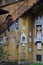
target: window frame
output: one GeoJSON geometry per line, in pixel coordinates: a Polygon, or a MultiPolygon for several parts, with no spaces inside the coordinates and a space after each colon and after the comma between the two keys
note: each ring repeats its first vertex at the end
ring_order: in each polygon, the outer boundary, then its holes
{"type": "Polygon", "coordinates": [[[36,57],[36,61],[42,61],[42,55],[38,55],[37,53],[36,57]]]}

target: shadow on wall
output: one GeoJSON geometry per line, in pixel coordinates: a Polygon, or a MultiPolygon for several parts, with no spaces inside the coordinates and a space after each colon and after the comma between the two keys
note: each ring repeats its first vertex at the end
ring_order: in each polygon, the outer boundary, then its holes
{"type": "Polygon", "coordinates": [[[9,28],[12,24],[13,22],[12,15],[9,14],[6,18],[7,22],[7,28],[9,28]]]}
{"type": "Polygon", "coordinates": [[[0,34],[2,34],[5,30],[10,29],[8,28],[12,25],[13,21],[12,15],[9,14],[6,18],[4,22],[4,24],[3,22],[0,26],[0,34]]]}

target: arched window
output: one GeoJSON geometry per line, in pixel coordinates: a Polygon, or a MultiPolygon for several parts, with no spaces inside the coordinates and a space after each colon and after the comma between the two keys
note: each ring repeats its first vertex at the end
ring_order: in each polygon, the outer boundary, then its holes
{"type": "Polygon", "coordinates": [[[27,43],[26,36],[24,33],[21,35],[21,43],[27,43]]]}
{"type": "Polygon", "coordinates": [[[22,37],[22,42],[25,42],[25,36],[22,37]]]}

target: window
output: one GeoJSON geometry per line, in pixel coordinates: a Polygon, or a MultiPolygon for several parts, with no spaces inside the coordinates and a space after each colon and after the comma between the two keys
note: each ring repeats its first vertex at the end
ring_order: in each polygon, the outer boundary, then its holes
{"type": "Polygon", "coordinates": [[[37,49],[40,50],[42,49],[42,44],[37,42],[37,49]]]}
{"type": "Polygon", "coordinates": [[[22,40],[23,41],[25,41],[25,37],[23,35],[22,40]]]}
{"type": "Polygon", "coordinates": [[[7,5],[9,3],[11,3],[17,0],[6,0],[7,5]]]}
{"type": "Polygon", "coordinates": [[[18,19],[15,23],[15,29],[18,30],[19,30],[19,21],[18,19]]]}
{"type": "Polygon", "coordinates": [[[4,38],[0,38],[0,46],[1,46],[3,42],[2,39],[4,38]]]}
{"type": "Polygon", "coordinates": [[[15,31],[15,23],[13,23],[10,28],[11,32],[12,30],[15,31]]]}
{"type": "Polygon", "coordinates": [[[9,27],[8,29],[8,33],[10,31],[9,27]]]}
{"type": "Polygon", "coordinates": [[[21,43],[23,44],[27,43],[26,35],[27,34],[23,33],[21,35],[21,43]]]}
{"type": "Polygon", "coordinates": [[[0,0],[0,5],[2,5],[2,0],[0,0]]]}
{"type": "Polygon", "coordinates": [[[32,48],[30,47],[29,46],[28,50],[31,54],[32,51],[32,48]]]}
{"type": "Polygon", "coordinates": [[[18,32],[19,28],[19,21],[18,19],[15,23],[14,22],[10,28],[10,30],[15,30],[13,31],[17,30],[18,32]]]}
{"type": "Polygon", "coordinates": [[[22,52],[21,56],[23,57],[21,58],[25,58],[25,52],[22,52]]]}
{"type": "Polygon", "coordinates": [[[22,46],[22,50],[25,50],[25,46],[22,46]]]}
{"type": "Polygon", "coordinates": [[[8,41],[8,40],[7,36],[3,36],[3,43],[7,43],[8,41]]]}
{"type": "Polygon", "coordinates": [[[42,61],[42,55],[36,55],[36,61],[42,61]]]}
{"type": "Polygon", "coordinates": [[[37,32],[36,30],[37,34],[37,38],[41,38],[42,34],[42,30],[41,25],[37,25],[37,28],[36,26],[37,32]]]}
{"type": "Polygon", "coordinates": [[[23,36],[22,38],[22,42],[25,42],[25,37],[23,36]]]}

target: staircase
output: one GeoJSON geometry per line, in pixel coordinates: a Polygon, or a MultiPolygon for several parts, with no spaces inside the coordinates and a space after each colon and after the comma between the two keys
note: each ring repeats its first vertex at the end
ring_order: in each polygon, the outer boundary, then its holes
{"type": "MultiPolygon", "coordinates": [[[[19,4],[15,6],[18,6],[16,10],[13,10],[15,11],[11,14],[13,15],[11,16],[7,19],[4,21],[5,22],[1,24],[0,27],[0,34],[1,34],[7,29],[19,18],[27,11],[33,6],[35,6],[33,5],[37,3],[37,0],[23,0],[21,1],[20,1],[16,4],[19,4]],[[13,19],[12,20],[12,18],[13,18],[13,19]],[[10,23],[8,23],[8,22],[9,22],[10,23]],[[9,24],[9,27],[8,25],[9,24]]],[[[11,5],[12,5],[12,4],[11,3],[11,5]]]]}

